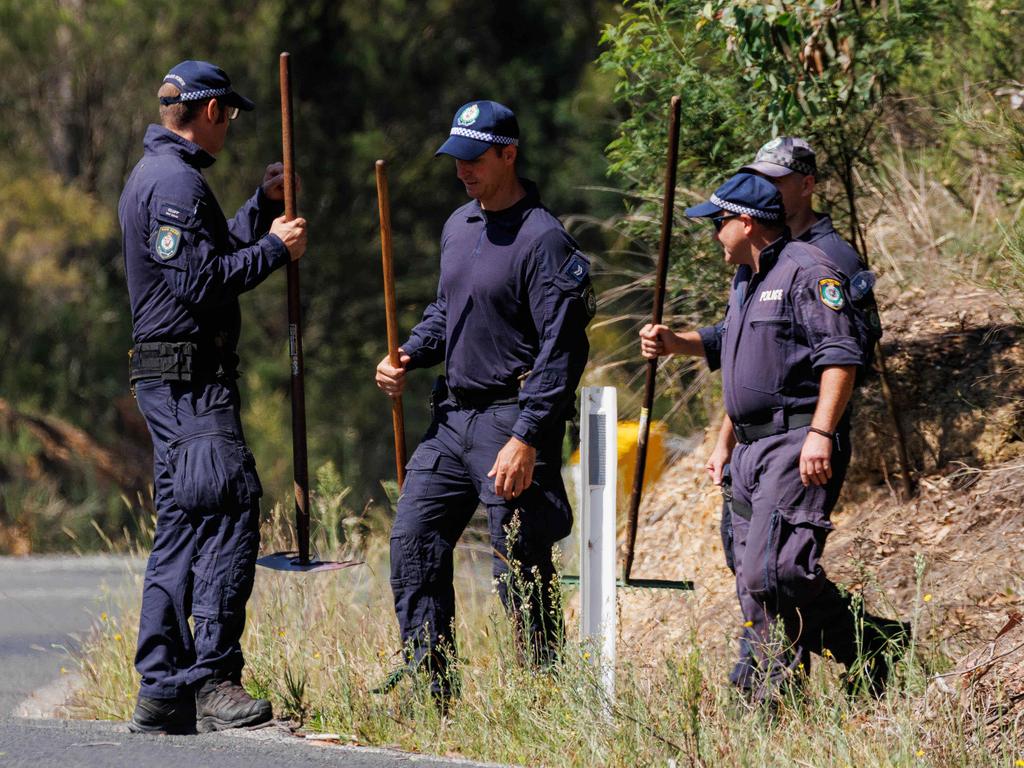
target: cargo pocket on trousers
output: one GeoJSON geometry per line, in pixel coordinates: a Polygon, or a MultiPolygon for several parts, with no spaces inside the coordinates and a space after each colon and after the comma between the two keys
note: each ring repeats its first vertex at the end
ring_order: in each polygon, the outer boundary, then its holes
{"type": "Polygon", "coordinates": [[[243,531],[238,535],[231,564],[221,596],[220,613],[222,617],[233,617],[241,614],[252,591],[254,579],[255,564],[260,541],[258,529],[243,531]]]}
{"type": "Polygon", "coordinates": [[[255,458],[250,449],[244,445],[240,445],[238,448],[241,454],[243,473],[247,488],[249,492],[250,503],[253,503],[263,497],[263,487],[256,468],[255,458]]]}
{"type": "Polygon", "coordinates": [[[419,446],[407,462],[405,467],[407,472],[400,496],[414,498],[418,496],[428,495],[434,473],[440,461],[440,452],[435,449],[419,446]]]}
{"type": "Polygon", "coordinates": [[[781,519],[778,534],[778,551],[776,568],[778,589],[781,598],[787,602],[798,605],[816,596],[825,577],[820,561],[827,537],[834,527],[828,518],[820,509],[800,507],[783,507],[778,510],[781,519]]]}
{"type": "Polygon", "coordinates": [[[221,599],[221,591],[218,587],[219,575],[218,576],[219,556],[217,552],[198,555],[193,559],[192,567],[194,580],[192,614],[197,619],[216,620],[220,618],[221,599]]]}
{"type": "MultiPolygon", "coordinates": [[[[254,497],[253,492],[260,489],[253,462],[249,469],[245,469],[246,458],[235,437],[227,430],[192,435],[171,444],[172,462],[174,466],[173,497],[179,508],[188,513],[202,513],[235,511],[248,507],[254,497]]],[[[251,453],[247,456],[251,463],[251,453]]]]}

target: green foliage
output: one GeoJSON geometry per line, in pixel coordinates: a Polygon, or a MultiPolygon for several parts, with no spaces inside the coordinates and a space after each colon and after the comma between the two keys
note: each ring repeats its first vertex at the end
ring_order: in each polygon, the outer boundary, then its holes
{"type": "Polygon", "coordinates": [[[1020,215],[1024,204],[1024,111],[1020,102],[1010,100],[1015,96],[1024,103],[1024,86],[1001,95],[1011,98],[986,97],[963,104],[957,115],[957,124],[963,135],[983,149],[986,158],[992,163],[1000,181],[998,195],[1016,208],[1015,215],[999,225],[1002,242],[996,254],[997,269],[991,281],[992,288],[1004,296],[1007,305],[1020,321],[1024,322],[1024,223],[1020,215]]]}
{"type": "MultiPolygon", "coordinates": [[[[157,120],[156,90],[169,67],[183,58],[209,59],[221,65],[258,108],[232,124],[226,148],[205,175],[228,214],[253,192],[266,164],[280,158],[277,54],[288,49],[293,55],[297,165],[303,184],[299,209],[311,222],[310,249],[302,261],[310,467],[333,463],[361,505],[394,471],[390,439],[390,406],[373,384],[373,368],[384,353],[385,339],[373,162],[380,156],[389,161],[401,332],[408,332],[436,291],[438,240],[444,219],[466,199],[448,159],[433,159],[456,107],[471,98],[498,98],[516,108],[523,134],[524,173],[539,182],[546,201],[557,213],[609,210],[608,197],[582,189],[604,174],[603,148],[611,131],[605,87],[593,71],[598,26],[612,4],[606,0],[532,1],[501,7],[451,0],[419,4],[393,0],[370,4],[249,0],[201,5],[119,0],[0,1],[0,139],[9,150],[0,167],[0,197],[6,217],[0,228],[0,395],[18,405],[66,418],[109,446],[132,434],[127,450],[144,453],[149,447],[124,375],[130,328],[115,211],[125,177],[138,158],[146,125],[157,120]]],[[[291,486],[285,294],[283,272],[243,298],[242,381],[244,419],[270,499],[288,497],[291,486]]],[[[406,402],[410,446],[425,427],[430,373],[417,374],[406,402]]],[[[83,505],[85,517],[106,506],[83,505]]]]}
{"type": "MultiPolygon", "coordinates": [[[[626,180],[634,199],[622,229],[631,246],[618,263],[636,259],[637,252],[653,262],[659,231],[660,180],[664,174],[667,103],[673,94],[682,98],[677,219],[681,208],[703,198],[733,170],[750,161],[761,143],[778,134],[804,136],[816,147],[820,167],[836,174],[845,215],[862,253],[865,249],[856,206],[855,176],[871,164],[874,139],[895,85],[921,58],[941,5],[933,0],[887,3],[761,1],[633,0],[616,24],[605,27],[600,66],[616,77],[615,96],[628,113],[608,151],[611,171],[626,180]]],[[[691,326],[719,319],[727,280],[719,249],[694,223],[675,222],[668,306],[677,323],[691,326]]],[[[645,265],[613,302],[624,318],[643,317],[651,270],[645,265]]],[[[667,376],[662,391],[675,400],[694,381],[689,362],[662,366],[667,376]]]]}
{"type": "Polygon", "coordinates": [[[707,4],[703,16],[711,33],[724,37],[724,46],[740,69],[738,75],[746,91],[767,96],[756,103],[755,121],[770,126],[773,134],[787,133],[800,135],[808,139],[825,160],[821,169],[834,172],[842,185],[853,244],[866,257],[864,234],[856,209],[856,173],[873,162],[872,150],[878,121],[887,107],[887,99],[905,72],[920,61],[922,49],[943,5],[935,0],[913,0],[895,3],[824,2],[792,3],[779,0],[772,2],[746,1],[738,3],[707,4]]]}

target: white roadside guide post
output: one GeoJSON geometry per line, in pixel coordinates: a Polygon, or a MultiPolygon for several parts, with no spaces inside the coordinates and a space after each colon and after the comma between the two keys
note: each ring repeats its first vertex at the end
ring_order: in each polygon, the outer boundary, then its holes
{"type": "Polygon", "coordinates": [[[609,703],[614,700],[614,679],[616,644],[616,543],[617,457],[617,400],[615,387],[583,387],[581,400],[580,479],[579,487],[581,532],[580,578],[581,598],[581,640],[593,648],[592,663],[599,665],[603,687],[609,703]]]}

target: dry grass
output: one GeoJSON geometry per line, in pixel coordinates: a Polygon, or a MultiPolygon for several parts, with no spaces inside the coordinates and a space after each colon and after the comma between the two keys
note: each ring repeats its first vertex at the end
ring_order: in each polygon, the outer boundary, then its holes
{"type": "MultiPolygon", "coordinates": [[[[346,741],[515,764],[557,766],[629,765],[772,766],[1004,766],[1024,758],[1024,750],[1008,747],[1020,731],[1004,731],[1002,740],[987,739],[983,721],[964,717],[959,701],[940,698],[931,701],[928,719],[921,716],[927,675],[936,662],[919,650],[914,666],[903,666],[889,696],[881,701],[847,698],[834,667],[822,664],[813,671],[802,696],[792,698],[774,719],[744,703],[722,684],[728,656],[676,607],[682,634],[667,648],[622,631],[615,702],[604,701],[588,648],[570,639],[562,665],[555,674],[539,674],[518,665],[509,628],[491,588],[486,550],[470,544],[457,553],[458,628],[464,690],[449,719],[440,719],[424,687],[412,683],[385,697],[368,692],[396,662],[397,635],[387,579],[384,540],[378,536],[369,541],[366,567],[314,576],[259,571],[244,644],[248,662],[246,684],[253,693],[270,697],[278,715],[309,731],[338,733],[346,741]]],[[[81,717],[128,718],[138,682],[132,666],[138,607],[134,594],[98,623],[79,660],[86,683],[75,704],[81,717]]],[[[702,602],[695,596],[674,596],[696,611],[702,602]]]]}

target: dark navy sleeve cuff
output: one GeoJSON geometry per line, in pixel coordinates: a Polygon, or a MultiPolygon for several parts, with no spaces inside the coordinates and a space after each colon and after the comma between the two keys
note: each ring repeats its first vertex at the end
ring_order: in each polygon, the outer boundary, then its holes
{"type": "Polygon", "coordinates": [[[704,355],[710,370],[713,371],[718,370],[721,366],[721,337],[718,326],[710,326],[697,329],[704,349],[704,355]]]}
{"type": "Polygon", "coordinates": [[[270,256],[274,269],[280,268],[290,262],[290,254],[285,244],[278,236],[269,233],[260,239],[266,250],[270,256]]]}
{"type": "Polygon", "coordinates": [[[539,429],[537,425],[533,424],[525,419],[520,415],[512,430],[512,435],[526,444],[535,447],[535,443],[539,429]]]}
{"type": "Polygon", "coordinates": [[[411,361],[406,365],[406,370],[420,369],[430,367],[435,364],[435,357],[436,347],[430,344],[428,339],[426,343],[414,337],[410,337],[405,343],[400,345],[403,353],[409,355],[411,361]]]}
{"type": "Polygon", "coordinates": [[[814,370],[819,373],[822,368],[833,366],[863,366],[863,352],[857,340],[853,337],[837,336],[829,338],[813,349],[811,356],[811,363],[814,370]]]}

